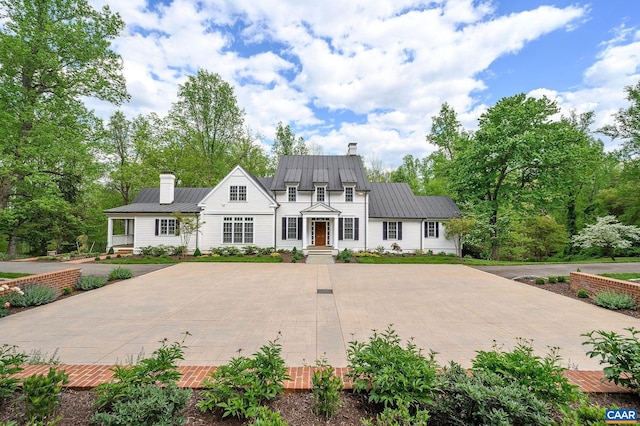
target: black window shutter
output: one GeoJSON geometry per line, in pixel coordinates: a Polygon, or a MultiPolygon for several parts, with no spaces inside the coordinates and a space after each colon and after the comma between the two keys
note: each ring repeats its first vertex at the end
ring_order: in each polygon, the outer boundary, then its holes
{"type": "Polygon", "coordinates": [[[338,221],[338,238],[339,240],[343,240],[343,234],[344,220],[343,218],[339,218],[338,221]]]}
{"type": "Polygon", "coordinates": [[[155,235],[158,236],[159,234],[159,219],[155,219],[155,235]]]}
{"type": "Polygon", "coordinates": [[[397,224],[397,228],[398,240],[402,240],[402,222],[398,222],[397,224]]]}
{"type": "Polygon", "coordinates": [[[180,221],[176,219],[176,222],[175,235],[180,235],[180,221]]]}
{"type": "Polygon", "coordinates": [[[383,223],[383,240],[387,240],[387,223],[385,220],[383,223]]]}
{"type": "Polygon", "coordinates": [[[288,218],[284,217],[282,219],[282,240],[286,240],[287,238],[287,219],[288,218]]]}
{"type": "Polygon", "coordinates": [[[439,222],[435,222],[435,237],[438,238],[439,238],[439,222]]]}
{"type": "Polygon", "coordinates": [[[354,240],[359,240],[359,218],[355,218],[354,221],[354,240]]]}
{"type": "Polygon", "coordinates": [[[424,237],[427,238],[428,236],[428,223],[430,222],[424,222],[424,237]]]}
{"type": "Polygon", "coordinates": [[[298,240],[302,240],[302,224],[303,218],[301,217],[299,217],[297,223],[297,232],[298,240]]]}

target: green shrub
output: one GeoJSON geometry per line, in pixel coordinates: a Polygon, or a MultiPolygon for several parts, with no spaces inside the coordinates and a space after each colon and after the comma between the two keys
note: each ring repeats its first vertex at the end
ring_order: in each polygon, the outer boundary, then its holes
{"type": "Polygon", "coordinates": [[[110,382],[99,385],[96,389],[98,396],[95,404],[99,410],[92,418],[92,422],[102,425],[123,426],[152,425],[182,425],[186,419],[180,415],[191,395],[191,389],[179,389],[176,382],[182,377],[178,370],[177,361],[184,359],[184,342],[175,342],[168,346],[166,339],[161,342],[160,348],[156,349],[150,358],[141,359],[136,365],[128,366],[116,366],[112,369],[115,378],[110,382]]]}
{"type": "Polygon", "coordinates": [[[585,289],[579,289],[576,294],[579,298],[589,298],[589,292],[585,289]]]}
{"type": "Polygon", "coordinates": [[[613,291],[603,291],[595,294],[592,299],[594,303],[602,307],[613,310],[628,309],[636,309],[635,297],[631,295],[620,293],[613,291]]]}
{"type": "Polygon", "coordinates": [[[589,339],[582,344],[593,346],[593,349],[586,353],[590,358],[599,357],[601,365],[605,365],[603,370],[606,380],[611,381],[617,385],[621,385],[637,392],[640,390],[640,350],[640,343],[639,339],[640,331],[632,327],[624,329],[630,333],[630,336],[626,336],[616,333],[615,331],[607,332],[601,330],[593,331],[582,335],[589,339]]]}
{"type": "Polygon", "coordinates": [[[0,407],[2,404],[4,399],[12,396],[16,390],[20,381],[19,379],[10,376],[19,373],[23,370],[21,365],[25,363],[28,355],[16,353],[16,346],[11,346],[6,344],[0,345],[0,407]]]}
{"type": "Polygon", "coordinates": [[[182,256],[185,254],[186,250],[186,246],[181,245],[179,246],[168,246],[167,249],[167,254],[171,256],[182,256]]]}
{"type": "Polygon", "coordinates": [[[118,259],[122,257],[122,255],[121,254],[117,254],[116,257],[117,259],[118,257],[118,259]]]}
{"type": "Polygon", "coordinates": [[[114,248],[112,247],[110,247],[107,253],[109,255],[113,255],[114,253],[114,248]]]}
{"type": "Polygon", "coordinates": [[[282,348],[277,339],[263,346],[251,357],[238,356],[231,359],[228,364],[221,366],[210,375],[212,379],[205,382],[201,400],[197,404],[202,411],[212,410],[217,407],[223,409],[223,417],[232,416],[239,418],[252,418],[262,403],[275,398],[284,392],[283,381],[290,379],[281,354],[282,348]]]}
{"type": "Polygon", "coordinates": [[[73,293],[73,287],[64,287],[62,290],[62,294],[67,295],[73,293]]]}
{"type": "Polygon", "coordinates": [[[196,257],[198,257],[202,255],[202,254],[199,248],[196,248],[193,254],[196,257]]]}
{"type": "Polygon", "coordinates": [[[558,282],[561,283],[567,282],[568,277],[566,276],[558,276],[556,277],[558,282]]]}
{"type": "Polygon", "coordinates": [[[440,393],[437,399],[428,409],[431,423],[440,426],[467,425],[501,425],[505,426],[514,425],[556,425],[549,416],[547,404],[534,393],[530,391],[524,383],[514,380],[510,380],[495,372],[487,370],[475,370],[471,376],[459,365],[452,362],[440,377],[440,393]]]}
{"type": "Polygon", "coordinates": [[[369,402],[382,405],[386,407],[397,408],[403,405],[414,411],[422,404],[430,402],[434,396],[437,365],[432,351],[426,358],[411,340],[407,341],[406,348],[402,348],[400,339],[390,325],[384,332],[378,333],[375,329],[368,343],[353,341],[349,342],[348,353],[349,376],[355,392],[368,394],[369,402]]]}
{"type": "Polygon", "coordinates": [[[364,419],[362,422],[364,426],[428,426],[429,414],[426,410],[417,410],[414,415],[406,404],[401,404],[396,408],[386,407],[381,414],[377,415],[373,421],[364,419]]]}
{"type": "Polygon", "coordinates": [[[326,359],[322,359],[317,362],[317,368],[312,377],[312,382],[313,386],[312,390],[314,405],[314,412],[319,415],[329,418],[336,414],[339,410],[342,403],[341,396],[341,392],[344,386],[340,377],[336,376],[333,367],[327,364],[326,359]]]}
{"type": "Polygon", "coordinates": [[[121,267],[116,267],[109,273],[108,280],[110,280],[108,281],[129,279],[133,277],[133,273],[130,269],[121,267]]]}
{"type": "Polygon", "coordinates": [[[30,376],[22,380],[22,395],[21,397],[25,404],[25,416],[28,420],[28,424],[49,424],[51,421],[53,425],[59,420],[55,418],[57,416],[61,401],[62,390],[65,384],[68,383],[68,375],[63,370],[59,370],[55,368],[50,368],[46,376],[39,374],[30,376]]]}
{"type": "Polygon", "coordinates": [[[244,255],[254,255],[258,253],[259,249],[257,246],[249,245],[251,246],[246,246],[242,248],[244,255]]]}
{"type": "Polygon", "coordinates": [[[258,252],[259,255],[264,256],[268,256],[272,254],[275,250],[273,247],[269,247],[267,248],[260,248],[258,252]]]}
{"type": "MultiPolygon", "coordinates": [[[[570,408],[562,411],[563,417],[561,425],[564,426],[573,426],[577,425],[582,426],[600,426],[605,424],[604,421],[606,413],[606,409],[602,407],[589,405],[587,402],[583,401],[575,408],[570,408]]],[[[609,407],[609,408],[616,409],[619,407],[609,407]]]]}
{"type": "Polygon", "coordinates": [[[93,259],[96,261],[100,261],[101,260],[100,256],[97,256],[93,259]]]}
{"type": "Polygon", "coordinates": [[[248,425],[253,426],[288,426],[288,423],[282,419],[279,411],[274,412],[266,407],[262,406],[255,409],[255,415],[253,421],[248,425]]]}
{"type": "Polygon", "coordinates": [[[479,372],[491,372],[501,376],[507,383],[516,383],[523,386],[539,399],[558,407],[562,407],[578,400],[581,395],[577,386],[571,385],[564,375],[566,368],[560,366],[560,358],[557,347],[550,348],[550,352],[543,358],[534,354],[531,341],[519,339],[514,349],[508,353],[495,345],[492,351],[478,351],[476,356],[472,362],[472,374],[479,372]]]}
{"type": "Polygon", "coordinates": [[[535,284],[540,285],[546,284],[545,283],[545,279],[540,277],[536,278],[535,279],[535,284]]]}
{"type": "Polygon", "coordinates": [[[103,286],[108,282],[108,278],[104,276],[94,275],[89,275],[85,276],[81,276],[78,281],[76,285],[76,289],[86,291],[98,288],[103,286]]]}
{"type": "Polygon", "coordinates": [[[352,250],[346,248],[340,252],[337,257],[337,259],[342,261],[345,263],[350,263],[354,254],[352,250]]]}
{"type": "Polygon", "coordinates": [[[144,256],[150,256],[152,255],[154,250],[153,246],[146,246],[140,248],[140,254],[144,256]]]}
{"type": "Polygon", "coordinates": [[[52,302],[59,296],[56,290],[44,286],[37,283],[31,283],[23,285],[22,290],[23,294],[11,293],[7,298],[9,303],[13,306],[23,307],[32,306],[38,306],[52,302]]]}
{"type": "Polygon", "coordinates": [[[553,276],[549,276],[548,278],[548,282],[552,284],[557,282],[558,281],[557,277],[553,276]]]}
{"type": "Polygon", "coordinates": [[[151,248],[151,256],[156,257],[160,257],[167,254],[168,252],[168,247],[163,245],[158,245],[160,246],[155,246],[151,248]]]}

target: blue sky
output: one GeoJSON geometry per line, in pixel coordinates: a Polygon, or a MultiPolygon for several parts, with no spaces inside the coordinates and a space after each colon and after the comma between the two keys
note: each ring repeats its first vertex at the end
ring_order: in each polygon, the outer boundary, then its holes
{"type": "MultiPolygon", "coordinates": [[[[557,101],[564,112],[595,110],[597,127],[611,121],[611,114],[626,105],[624,87],[640,81],[640,8],[631,0],[564,1],[522,0],[473,1],[469,0],[353,0],[326,0],[322,2],[293,0],[162,0],[115,0],[107,2],[129,25],[113,46],[122,55],[131,101],[121,109],[130,116],[155,112],[164,117],[175,100],[178,86],[200,68],[218,73],[233,86],[240,105],[246,112],[246,122],[268,150],[278,121],[291,125],[295,132],[327,154],[344,154],[348,142],[356,142],[366,161],[380,161],[389,168],[400,164],[405,153],[422,157],[435,149],[424,141],[432,120],[444,101],[453,106],[467,129],[475,128],[479,115],[503,97],[523,92],[533,96],[547,96],[557,101]]],[[[97,103],[91,105],[105,118],[114,112],[113,107],[97,103]]],[[[614,142],[606,141],[609,149],[616,147],[614,142]]],[[[95,7],[106,1],[94,0],[95,7]]]]}

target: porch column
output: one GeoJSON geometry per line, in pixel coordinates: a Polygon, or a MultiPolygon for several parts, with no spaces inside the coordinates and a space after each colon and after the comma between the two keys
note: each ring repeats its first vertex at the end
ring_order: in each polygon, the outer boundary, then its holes
{"type": "Polygon", "coordinates": [[[113,224],[113,220],[112,218],[108,218],[108,232],[107,236],[108,238],[106,250],[108,251],[111,246],[112,248],[112,244],[113,224]]]}
{"type": "Polygon", "coordinates": [[[332,232],[333,240],[333,245],[334,249],[339,250],[338,241],[339,241],[338,236],[338,231],[339,233],[338,226],[338,222],[337,218],[333,218],[332,221],[332,225],[333,227],[332,232]]]}
{"type": "Polygon", "coordinates": [[[303,250],[307,248],[307,224],[308,218],[307,218],[303,216],[302,227],[302,248],[303,250]]]}

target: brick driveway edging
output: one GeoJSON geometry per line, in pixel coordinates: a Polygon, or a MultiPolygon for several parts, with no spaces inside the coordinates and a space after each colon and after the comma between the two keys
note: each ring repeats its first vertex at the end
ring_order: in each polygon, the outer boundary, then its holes
{"type": "MultiPolygon", "coordinates": [[[[112,366],[106,365],[58,365],[57,368],[65,371],[69,376],[68,388],[83,390],[91,389],[103,383],[111,381],[113,377],[112,366]]],[[[566,370],[565,375],[571,384],[579,386],[580,390],[586,393],[633,393],[628,389],[603,380],[603,371],[566,370]]],[[[179,366],[178,370],[182,375],[178,383],[178,387],[198,389],[203,388],[203,383],[217,367],[211,366],[179,366]]],[[[312,376],[317,367],[288,367],[287,371],[291,379],[284,382],[284,387],[286,392],[307,391],[312,389],[312,376]]],[[[36,374],[45,375],[51,366],[47,365],[25,365],[23,371],[11,377],[24,378],[36,374]]],[[[350,382],[347,378],[348,369],[344,367],[336,367],[335,372],[342,380],[347,390],[352,388],[350,382]]]]}

